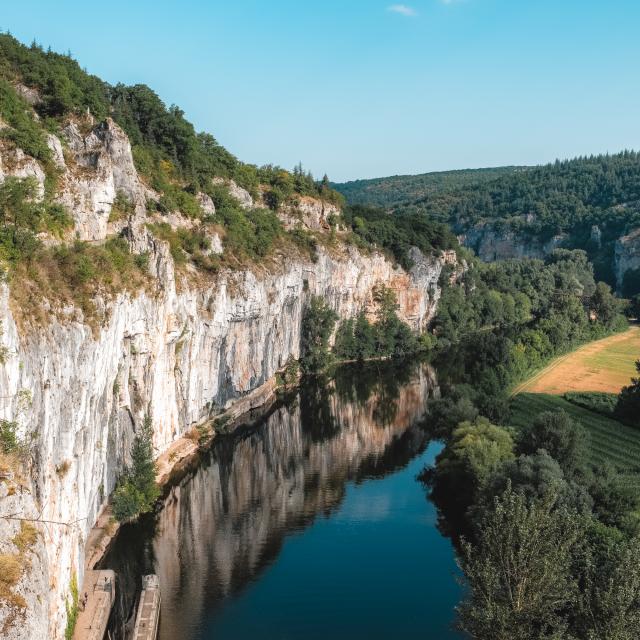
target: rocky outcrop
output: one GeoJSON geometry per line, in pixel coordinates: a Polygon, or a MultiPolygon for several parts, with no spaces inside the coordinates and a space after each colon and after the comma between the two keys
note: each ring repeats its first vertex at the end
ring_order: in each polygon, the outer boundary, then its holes
{"type": "Polygon", "coordinates": [[[140,181],[133,162],[129,140],[122,130],[110,119],[92,128],[85,136],[76,123],[69,124],[63,131],[64,139],[71,154],[71,163],[66,165],[60,180],[60,192],[57,199],[71,211],[74,219],[74,233],[80,240],[97,241],[104,240],[107,236],[110,213],[118,192],[122,192],[133,204],[138,215],[144,216],[147,198],[152,194],[140,181]]]}
{"type": "Polygon", "coordinates": [[[245,209],[250,209],[254,207],[256,203],[251,195],[248,191],[241,187],[233,180],[221,178],[213,178],[213,185],[221,185],[226,187],[230,195],[237,200],[241,207],[245,209]]]}
{"type": "MultiPolygon", "coordinates": [[[[412,253],[414,268],[406,273],[379,253],[363,254],[350,246],[319,248],[316,260],[284,255],[278,267],[223,271],[213,279],[178,285],[168,245],[155,239],[145,227],[146,199],[157,197],[137,176],[127,136],[110,120],[84,131],[78,123],[65,128],[62,141],[52,136],[48,142],[61,171],[59,198],[74,216],[73,236],[100,243],[113,228],[108,216],[119,191],[134,205],[130,219],[122,221],[133,250],[149,252],[152,285],[134,295],[122,293],[103,302],[105,322],[97,330],[78,320],[81,314],[68,312],[65,319],[51,319],[46,327],[16,321],[7,284],[0,285],[0,314],[7,357],[0,369],[0,419],[18,420],[20,437],[29,444],[31,479],[22,485],[22,498],[10,507],[23,514],[38,514],[38,546],[18,588],[28,606],[17,612],[0,604],[0,627],[7,625],[7,638],[63,638],[66,618],[66,602],[74,575],[81,582],[84,569],[84,547],[91,527],[125,465],[135,429],[147,412],[153,416],[155,451],[160,454],[196,424],[208,419],[269,381],[291,356],[298,358],[302,312],[309,295],[321,295],[342,318],[373,309],[373,289],[381,283],[396,290],[400,316],[417,329],[423,329],[434,314],[440,292],[437,284],[445,258],[424,256],[415,249],[412,253]]],[[[0,169],[3,175],[32,175],[44,186],[44,175],[36,161],[12,150],[2,157],[0,169]]],[[[301,222],[311,230],[321,230],[332,208],[305,200],[301,222]]],[[[226,180],[230,192],[246,206],[253,206],[251,196],[226,180]]],[[[10,539],[15,529],[0,519],[0,539],[10,539]]],[[[172,226],[189,226],[182,216],[166,216],[172,226]]],[[[212,250],[222,251],[219,236],[212,250]]],[[[200,200],[204,207],[214,206],[205,197],[200,200]]],[[[0,508],[5,516],[8,502],[3,501],[0,508]]]]}
{"type": "Polygon", "coordinates": [[[0,182],[4,181],[6,177],[14,177],[22,179],[30,178],[35,180],[38,186],[37,188],[39,197],[43,197],[44,191],[45,174],[42,168],[36,160],[26,154],[19,148],[15,148],[7,142],[0,139],[0,182]]]}
{"type": "Polygon", "coordinates": [[[300,225],[308,229],[315,231],[328,231],[338,218],[340,211],[337,206],[317,199],[306,196],[301,196],[292,205],[287,205],[281,213],[282,218],[286,228],[293,228],[300,225]]]}
{"type": "Polygon", "coordinates": [[[564,234],[558,235],[543,243],[536,239],[508,230],[498,230],[488,224],[480,224],[468,230],[458,237],[461,243],[474,250],[477,256],[482,260],[488,262],[500,260],[530,258],[543,259],[556,249],[561,247],[566,238],[564,234]]]}
{"type": "Polygon", "coordinates": [[[625,275],[632,270],[640,270],[640,227],[631,231],[629,234],[622,237],[616,242],[615,249],[615,271],[618,291],[622,291],[625,275]]]}

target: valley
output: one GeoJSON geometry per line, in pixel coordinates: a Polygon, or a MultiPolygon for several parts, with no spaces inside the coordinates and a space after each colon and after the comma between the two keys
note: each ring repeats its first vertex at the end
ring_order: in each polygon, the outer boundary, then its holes
{"type": "Polygon", "coordinates": [[[506,166],[333,183],[302,168],[243,162],[145,84],[113,84],[87,72],[73,57],[1,33],[0,38],[0,636],[9,640],[72,640],[94,630],[91,615],[79,615],[97,575],[109,576],[101,596],[111,639],[130,640],[144,575],[162,591],[159,639],[322,638],[474,638],[480,640],[631,640],[640,634],[640,256],[640,152],[588,156],[537,166],[506,166]],[[518,570],[503,572],[505,559],[513,559],[518,570]]]}

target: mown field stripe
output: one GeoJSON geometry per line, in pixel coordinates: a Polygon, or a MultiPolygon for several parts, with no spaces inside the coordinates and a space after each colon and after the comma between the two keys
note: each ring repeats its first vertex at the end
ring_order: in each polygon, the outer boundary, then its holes
{"type": "MultiPolygon", "coordinates": [[[[512,410],[511,423],[516,427],[522,427],[531,423],[535,416],[544,411],[562,409],[579,422],[587,429],[590,435],[591,461],[596,464],[608,461],[623,469],[631,470],[640,469],[640,431],[627,426],[605,416],[575,405],[569,402],[560,396],[545,394],[521,393],[512,399],[511,406],[512,410]]],[[[640,482],[640,477],[634,480],[635,474],[629,481],[634,485],[640,482]]]]}

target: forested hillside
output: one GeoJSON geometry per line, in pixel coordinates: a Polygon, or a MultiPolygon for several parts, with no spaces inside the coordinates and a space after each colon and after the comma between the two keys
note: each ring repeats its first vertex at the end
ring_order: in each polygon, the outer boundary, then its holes
{"type": "MultiPolygon", "coordinates": [[[[26,287],[13,287],[14,292],[25,291],[22,310],[45,297],[67,298],[89,311],[91,296],[99,289],[140,288],[147,265],[143,254],[133,256],[121,227],[141,208],[150,216],[145,222],[154,235],[169,242],[175,263],[213,273],[222,266],[238,268],[249,262],[265,261],[279,246],[313,255],[317,243],[305,230],[286,229],[277,213],[281,206],[295,207],[307,195],[321,201],[321,208],[342,204],[342,197],[329,187],[328,178],[318,182],[300,166],[290,171],[271,165],[259,167],[239,161],[208,133],[197,132],[178,106],[167,107],[156,93],[145,85],[111,85],[84,71],[72,57],[44,49],[35,43],[27,47],[8,34],[0,34],[0,151],[4,154],[0,174],[0,268],[10,277],[37,288],[28,295],[26,287]],[[82,180],[82,167],[71,157],[70,138],[77,139],[78,149],[86,149],[86,136],[117,135],[130,145],[134,163],[145,194],[135,203],[125,190],[102,198],[109,203],[108,222],[112,225],[122,223],[103,243],[76,242],[73,233],[77,204],[69,194],[69,180],[82,180]],[[176,213],[190,221],[188,227],[173,229],[162,216],[176,213]],[[227,189],[232,180],[251,202],[242,202],[227,189]],[[223,239],[224,253],[211,251],[213,232],[223,239]],[[126,137],[109,123],[108,117],[121,127],[126,137]],[[64,176],[68,170],[76,177],[64,176]]],[[[94,170],[100,159],[87,153],[86,166],[94,170]]]]}
{"type": "Polygon", "coordinates": [[[434,194],[458,189],[465,186],[477,185],[527,168],[523,167],[506,166],[506,167],[488,168],[434,172],[416,175],[401,175],[370,179],[364,179],[332,184],[335,189],[344,195],[349,203],[385,207],[390,207],[409,202],[434,194]]]}
{"type": "Polygon", "coordinates": [[[89,114],[98,121],[110,116],[122,127],[131,141],[138,170],[150,179],[152,187],[163,194],[165,208],[196,207],[190,197],[212,176],[231,178],[254,195],[259,185],[269,185],[268,201],[275,205],[293,193],[313,195],[332,201],[340,201],[340,196],[328,188],[328,180],[317,182],[299,167],[292,173],[271,165],[258,168],[241,162],[223,147],[209,133],[197,133],[178,106],[166,107],[156,93],[145,85],[126,86],[122,84],[112,86],[83,70],[72,57],[41,48],[35,42],[27,48],[8,34],[0,34],[0,115],[12,129],[3,131],[3,137],[8,137],[37,159],[47,161],[50,157],[41,128],[25,113],[31,102],[46,129],[55,131],[65,116],[89,114]]]}
{"type": "MultiPolygon", "coordinates": [[[[619,238],[640,225],[640,153],[626,151],[618,154],[584,157],[526,169],[479,170],[475,172],[452,172],[422,176],[364,181],[336,186],[353,205],[365,201],[387,207],[402,215],[422,215],[431,220],[448,224],[455,233],[484,232],[489,229],[499,234],[514,234],[515,240],[525,246],[530,242],[540,246],[553,238],[559,239],[563,247],[585,249],[594,264],[598,278],[615,285],[614,260],[615,243],[619,238]],[[430,175],[435,180],[424,195],[411,199],[412,184],[421,184],[430,175]]],[[[624,292],[629,295],[638,294],[637,277],[630,273],[624,292]]]]}
{"type": "Polygon", "coordinates": [[[491,221],[515,230],[548,238],[556,234],[569,231],[578,234],[576,240],[585,241],[580,232],[586,230],[586,237],[590,235],[590,224],[599,224],[605,229],[619,232],[626,224],[639,222],[640,186],[640,154],[627,151],[616,155],[595,156],[556,163],[510,174],[491,181],[431,195],[415,201],[411,206],[452,224],[461,230],[479,222],[491,221]]]}

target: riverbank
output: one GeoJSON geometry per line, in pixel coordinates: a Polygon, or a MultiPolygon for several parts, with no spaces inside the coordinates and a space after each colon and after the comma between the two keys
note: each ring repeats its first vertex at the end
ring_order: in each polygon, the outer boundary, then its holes
{"type": "MultiPolygon", "coordinates": [[[[156,481],[163,494],[176,475],[195,462],[201,450],[210,447],[218,432],[228,433],[242,422],[241,418],[258,409],[266,410],[275,399],[278,387],[276,375],[263,384],[244,396],[233,401],[225,411],[194,426],[182,437],[176,440],[156,458],[156,481]]],[[[105,556],[119,532],[121,524],[114,519],[110,500],[102,509],[87,538],[85,549],[85,572],[95,569],[105,556]]]]}

